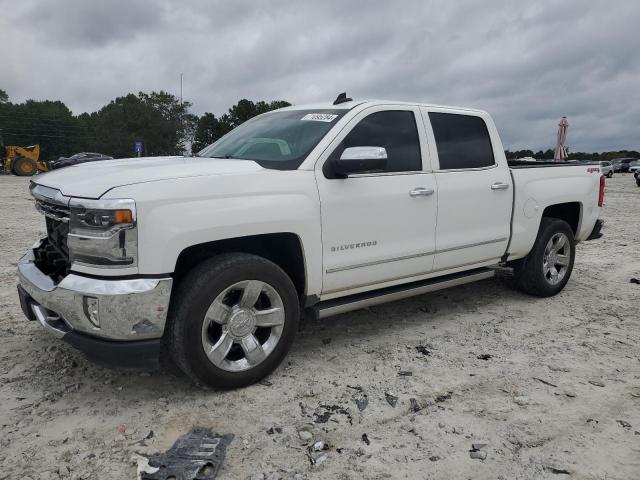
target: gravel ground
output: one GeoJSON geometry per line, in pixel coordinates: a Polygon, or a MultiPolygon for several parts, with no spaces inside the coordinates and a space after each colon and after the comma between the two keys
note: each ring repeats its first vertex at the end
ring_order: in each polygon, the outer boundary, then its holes
{"type": "Polygon", "coordinates": [[[629,281],[640,276],[640,191],[629,174],[608,179],[605,238],[579,245],[573,277],[560,295],[546,299],[530,298],[511,289],[506,279],[493,279],[325,320],[305,322],[287,361],[263,384],[231,392],[205,391],[167,372],[110,371],[87,362],[83,356],[22,317],[16,294],[16,261],[44,231],[44,221],[31,204],[26,179],[0,176],[0,427],[0,479],[55,479],[136,478],[132,454],[162,451],[195,425],[234,435],[218,479],[273,478],[371,479],[390,478],[466,478],[483,479],[547,478],[640,479],[640,286],[629,281]],[[329,448],[314,466],[299,432],[309,431],[313,440],[324,440],[329,448]],[[369,405],[360,412],[354,400],[366,396],[369,405]],[[399,398],[393,408],[384,397],[389,390],[399,398]],[[476,452],[471,455],[472,444],[487,444],[476,452]],[[140,443],[151,431],[154,437],[140,443]]]}

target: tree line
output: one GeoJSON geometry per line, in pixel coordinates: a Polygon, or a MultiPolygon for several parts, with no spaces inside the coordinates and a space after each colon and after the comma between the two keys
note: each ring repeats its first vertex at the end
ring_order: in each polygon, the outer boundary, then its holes
{"type": "MultiPolygon", "coordinates": [[[[190,112],[192,104],[164,91],[147,93],[129,94],[116,98],[95,112],[76,115],[61,101],[45,101],[28,100],[22,103],[12,103],[5,91],[0,89],[0,137],[5,145],[29,146],[37,143],[41,145],[42,159],[49,160],[83,151],[98,152],[118,158],[135,156],[135,142],[142,142],[144,156],[181,155],[189,149],[195,153],[254,116],[290,105],[287,101],[281,100],[256,102],[245,99],[239,101],[220,116],[207,112],[200,117],[190,112]]],[[[569,159],[608,160],[621,157],[631,157],[640,158],[640,153],[632,149],[606,152],[569,152],[569,159]]],[[[508,159],[530,157],[541,159],[553,159],[553,149],[535,151],[530,150],[504,151],[508,159]]]]}
{"type": "Polygon", "coordinates": [[[119,158],[135,156],[135,142],[142,142],[142,156],[182,155],[189,147],[194,154],[253,116],[290,105],[287,101],[280,100],[268,102],[243,99],[231,107],[220,117],[208,112],[198,116],[190,112],[192,104],[164,91],[147,93],[130,94],[116,98],[95,112],[76,115],[61,101],[44,101],[28,100],[22,103],[12,103],[5,91],[0,90],[0,137],[5,145],[27,146],[40,143],[42,159],[48,160],[84,151],[97,152],[119,158]]]}
{"type": "MultiPolygon", "coordinates": [[[[616,150],[618,151],[596,152],[569,152],[568,157],[569,160],[610,161],[616,158],[640,158],[640,152],[633,150],[616,150]]],[[[534,158],[537,160],[552,160],[554,157],[554,152],[551,148],[544,151],[540,150],[536,152],[529,150],[521,150],[513,151],[505,150],[506,159],[517,159],[529,157],[534,158]]]]}

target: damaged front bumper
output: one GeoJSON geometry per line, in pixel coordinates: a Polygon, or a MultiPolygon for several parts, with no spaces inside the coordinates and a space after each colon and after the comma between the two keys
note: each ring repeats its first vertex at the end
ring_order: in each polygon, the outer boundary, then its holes
{"type": "Polygon", "coordinates": [[[70,273],[57,284],[35,266],[33,254],[30,250],[18,263],[19,284],[18,289],[22,309],[28,320],[37,320],[46,330],[84,352],[88,358],[99,363],[113,366],[151,368],[157,367],[161,340],[164,331],[172,284],[172,278],[146,278],[124,279],[92,278],[70,273]]]}

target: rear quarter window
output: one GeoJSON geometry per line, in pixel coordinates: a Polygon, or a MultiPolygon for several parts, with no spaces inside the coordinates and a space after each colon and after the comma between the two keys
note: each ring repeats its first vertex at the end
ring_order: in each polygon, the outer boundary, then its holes
{"type": "Polygon", "coordinates": [[[446,113],[430,112],[429,117],[434,133],[439,160],[441,170],[458,169],[483,168],[495,165],[495,161],[490,137],[486,124],[482,118],[476,116],[446,113]]]}

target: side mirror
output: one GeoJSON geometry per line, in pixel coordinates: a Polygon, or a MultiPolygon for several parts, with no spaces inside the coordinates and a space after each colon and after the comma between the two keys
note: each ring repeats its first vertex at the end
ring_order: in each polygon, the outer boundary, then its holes
{"type": "Polygon", "coordinates": [[[386,170],[387,160],[387,153],[385,148],[381,147],[365,146],[359,147],[350,147],[345,149],[342,153],[341,157],[333,162],[333,169],[336,175],[341,178],[345,178],[352,173],[363,173],[380,172],[386,170]]]}

